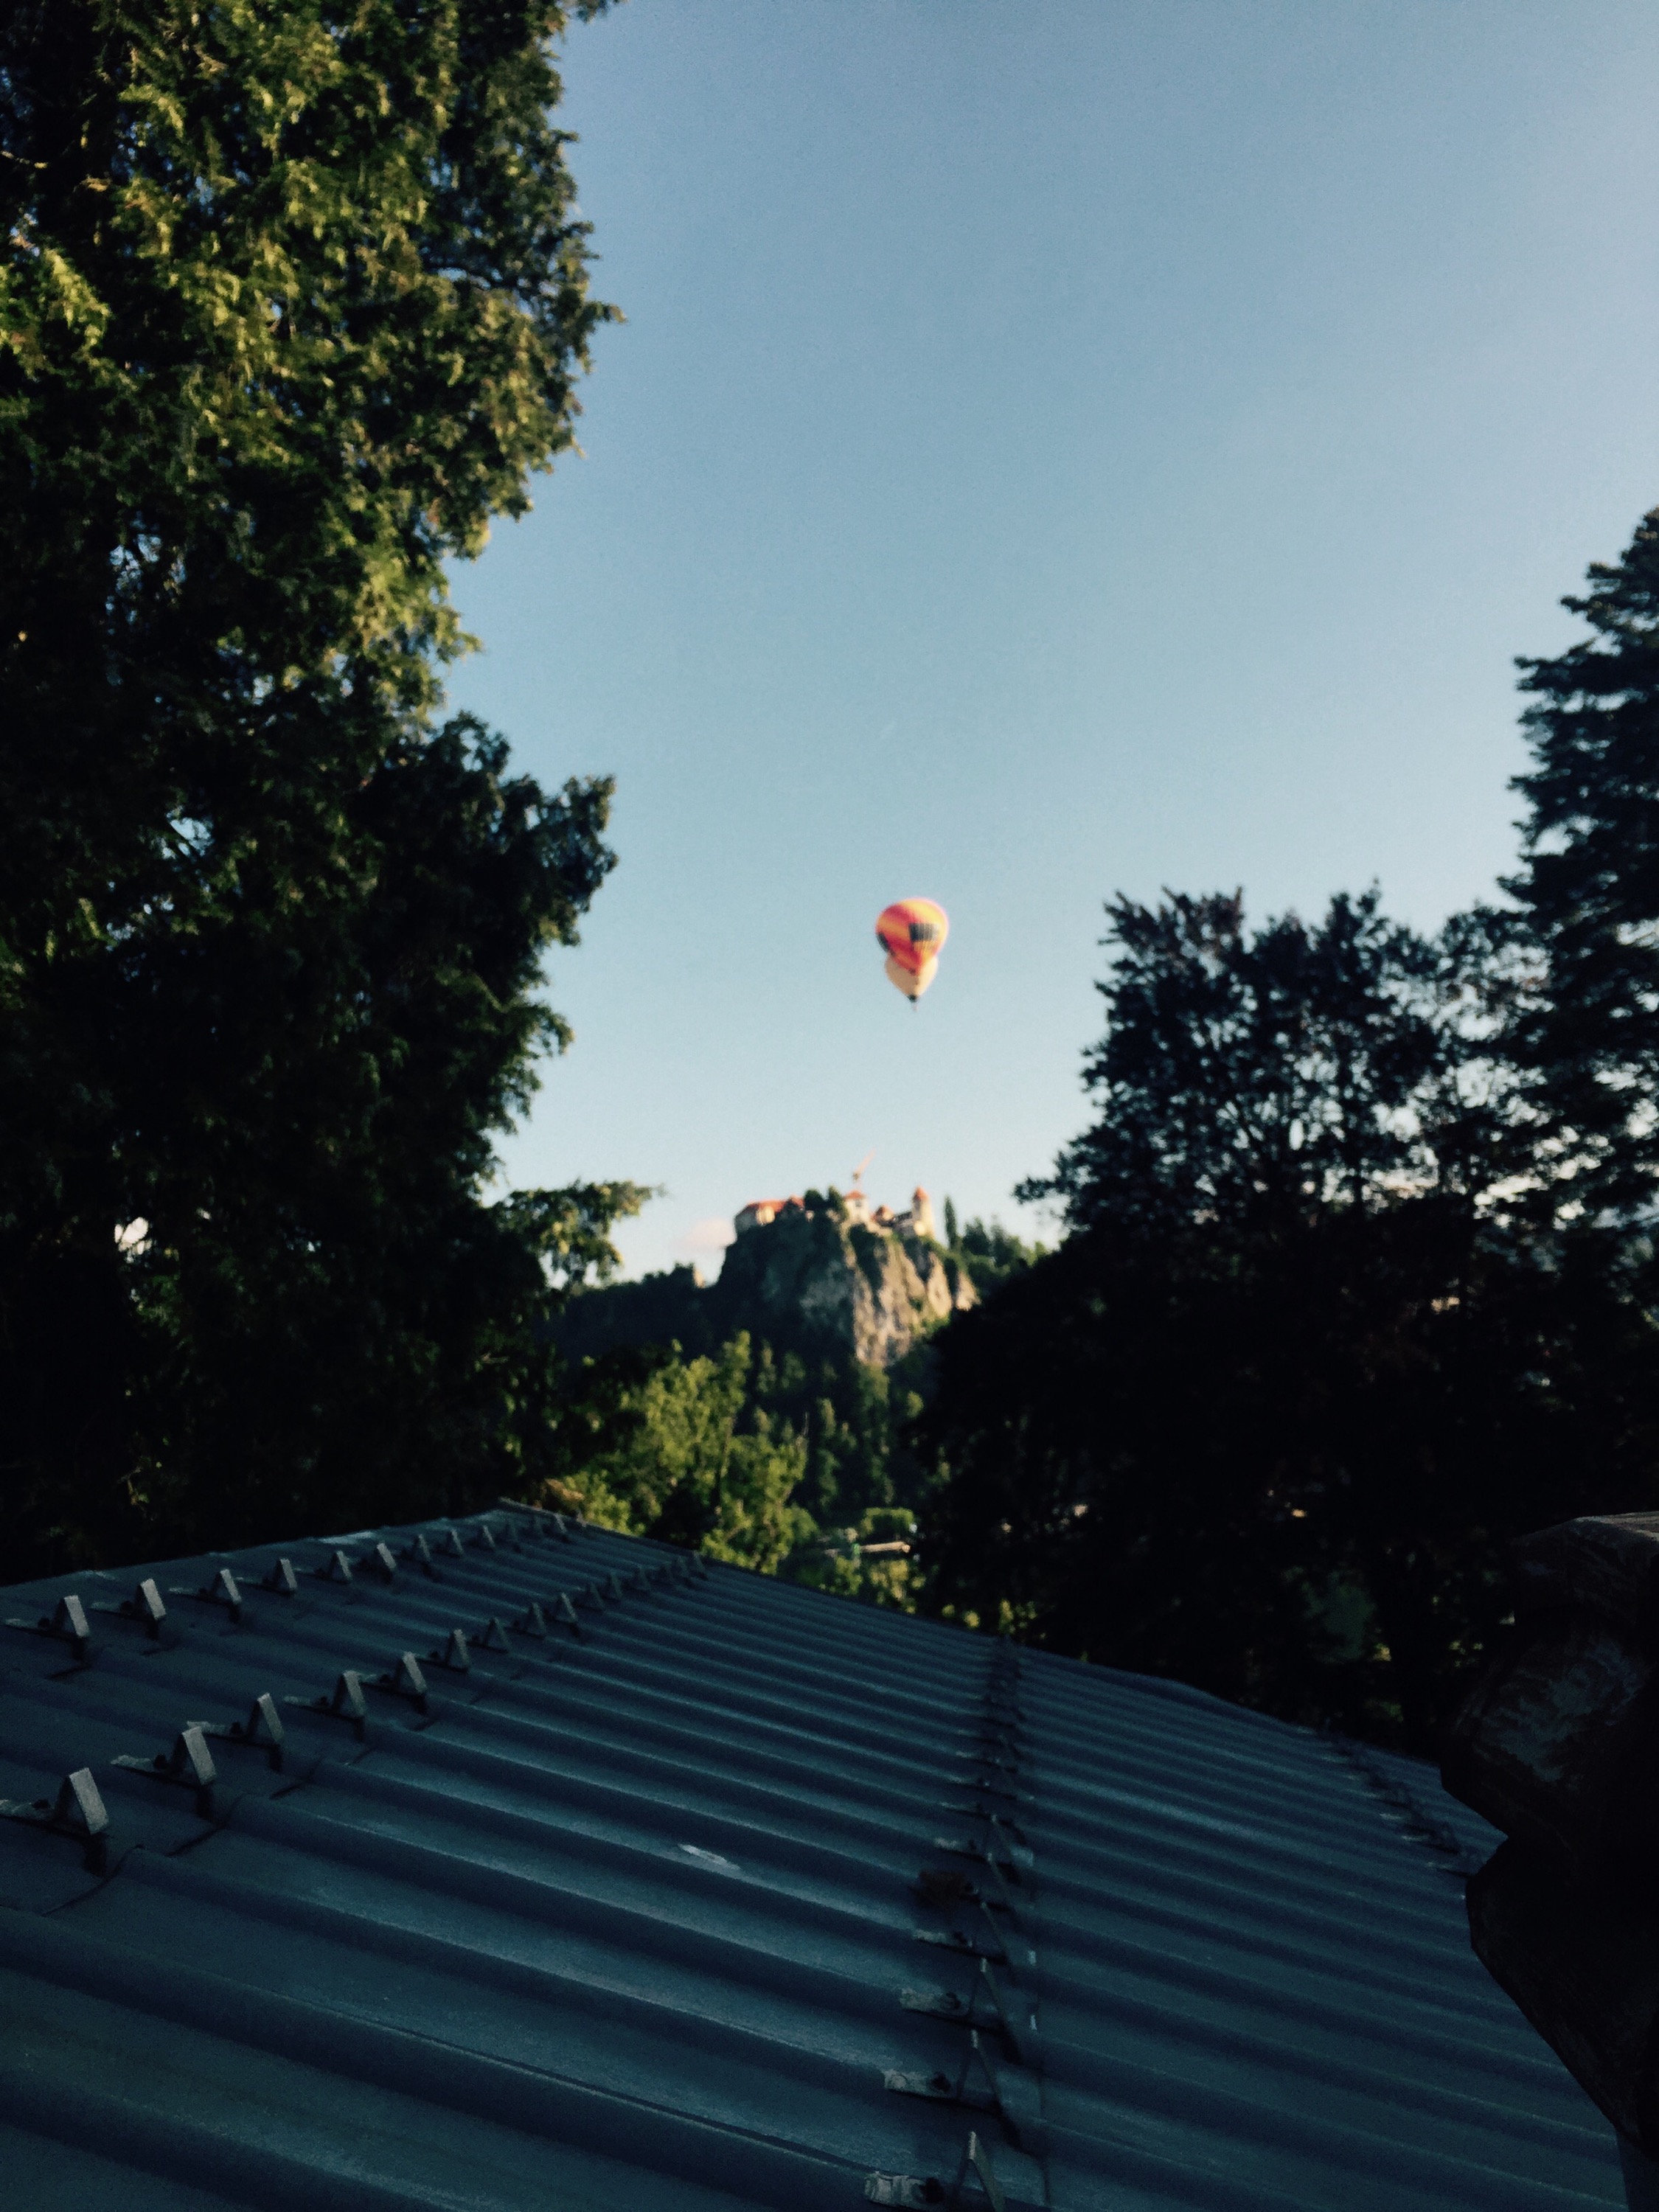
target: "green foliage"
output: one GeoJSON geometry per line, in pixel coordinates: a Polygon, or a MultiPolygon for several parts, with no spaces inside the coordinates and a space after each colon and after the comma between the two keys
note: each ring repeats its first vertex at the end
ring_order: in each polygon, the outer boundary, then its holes
{"type": "Polygon", "coordinates": [[[548,1495],[609,1524],[704,1548],[816,1586],[908,1609],[915,1605],[915,1565],[908,1551],[862,1549],[908,1544],[931,1478],[908,1443],[908,1431],[922,1409],[933,1353],[924,1343],[886,1370],[854,1358],[754,1344],[747,1330],[711,1351],[650,1340],[653,1327],[679,1316],[698,1324],[709,1294],[660,1277],[575,1301],[558,1334],[567,1347],[583,1345],[582,1310],[605,1315],[623,1336],[571,1360],[558,1431],[556,1480],[548,1495]]]}
{"type": "Polygon", "coordinates": [[[846,1528],[828,1529],[797,1547],[782,1571],[789,1579],[837,1595],[901,1611],[915,1611],[920,1584],[919,1564],[914,1543],[918,1526],[914,1512],[904,1507],[872,1507],[846,1528]]]}
{"type": "Polygon", "coordinates": [[[958,1230],[952,1205],[946,1200],[947,1247],[981,1297],[1028,1267],[1044,1254],[1044,1246],[1028,1245],[994,1219],[988,1225],[976,1218],[958,1230]]]}
{"type": "Polygon", "coordinates": [[[1460,916],[1431,940],[1385,921],[1373,896],[1337,900],[1317,927],[1288,916],[1249,934],[1237,898],[1115,906],[1106,1034],[1087,1064],[1097,1118],[1030,1194],[1062,1198],[1073,1233],[938,1340],[939,1387],[921,1439],[945,1480],[922,1510],[931,1603],[1064,1650],[1167,1674],[1304,1720],[1330,1719],[1425,1750],[1504,1615],[1503,1540],[1565,1513],[1655,1502],[1659,1335],[1588,1245],[1539,1245],[1506,1203],[1526,1117],[1499,1048],[1525,967],[1513,927],[1497,915],[1460,916]]]}
{"type": "Polygon", "coordinates": [[[916,1512],[932,1479],[909,1443],[909,1431],[923,1408],[933,1357],[926,1342],[884,1369],[847,1356],[808,1358],[792,1349],[779,1356],[764,1345],[756,1363],[750,1392],[757,1415],[799,1439],[804,1455],[794,1501],[801,1515],[795,1547],[779,1569],[789,1578],[875,1603],[915,1609],[916,1565],[908,1552],[866,1551],[865,1546],[907,1544],[915,1533],[916,1512]]]}
{"type": "Polygon", "coordinates": [[[1651,1206],[1659,1171],[1659,509],[1644,518],[1621,562],[1591,567],[1588,594],[1563,603],[1588,621],[1593,635],[1554,659],[1522,660],[1522,686],[1537,702],[1524,716],[1534,764],[1516,783],[1528,802],[1522,872],[1509,887],[1522,902],[1541,955],[1539,987],[1517,1020],[1515,1043],[1539,1127],[1534,1160],[1546,1212],[1570,1220],[1627,1219],[1651,1206]]]}
{"type": "Polygon", "coordinates": [[[1097,1230],[1079,1235],[941,1334],[939,1393],[922,1427],[945,1480],[921,1512],[932,1606],[1010,1626],[1045,1647],[1162,1674],[1308,1723],[1328,1719],[1425,1752],[1507,1613],[1504,1540],[1576,1512],[1659,1504],[1655,1474],[1659,1352],[1651,1323],[1598,1270],[1561,1275],[1502,1245],[1472,1239],[1454,1276],[1455,1241],[1433,1207],[1406,1206],[1374,1221],[1340,1216],[1279,1242],[1200,1237],[1169,1251],[1097,1230]]]}
{"type": "Polygon", "coordinates": [[[908,1425],[921,1411],[929,1353],[921,1346],[886,1370],[850,1358],[808,1361],[791,1352],[776,1361],[766,1352],[756,1376],[757,1401],[774,1417],[787,1421],[806,1443],[800,1500],[822,1529],[861,1522],[871,1510],[896,1508],[914,1510],[923,1474],[903,1440],[908,1425]]]}
{"type": "Polygon", "coordinates": [[[1240,895],[1169,898],[1154,909],[1121,898],[1109,909],[1114,965],[1101,989],[1109,1010],[1106,1036],[1085,1062],[1085,1084],[1100,1105],[1096,1124],[1062,1153],[1053,1176],[1023,1187],[1021,1196],[1061,1198],[1073,1229],[1108,1224],[1160,1232],[1209,1222],[1271,1232],[1353,1207],[1366,1212],[1430,1189],[1474,1205],[1513,1164],[1514,1088],[1497,1044],[1517,987],[1516,932],[1510,918],[1488,910],[1455,918],[1432,940],[1387,920],[1375,889],[1357,898],[1339,895],[1317,928],[1289,915],[1249,935],[1240,895]]]}
{"type": "Polygon", "coordinates": [[[546,1494],[605,1526],[689,1546],[717,1558],[772,1573],[812,1531],[809,1516],[791,1501],[805,1469],[806,1447],[790,1425],[753,1400],[750,1389],[753,1364],[749,1338],[741,1334],[713,1357],[682,1358],[677,1350],[614,1352],[589,1364],[568,1389],[561,1432],[561,1464],[546,1494]]]}
{"type": "Polygon", "coordinates": [[[494,1139],[530,1097],[536,1054],[568,1034],[537,994],[544,951],[568,943],[605,871],[606,783],[573,782],[554,796],[507,774],[503,744],[465,717],[434,727],[441,663],[460,647],[443,564],[480,548],[491,514],[522,511],[525,478],[571,443],[574,381],[596,323],[547,43],[565,19],[556,5],[368,0],[343,15],[313,0],[228,0],[216,7],[57,0],[12,9],[0,29],[0,183],[9,242],[0,276],[0,668],[9,708],[0,801],[9,834],[0,881],[0,1362],[10,1415],[3,1451],[16,1571],[456,1504],[538,1468],[553,1370],[544,1319],[558,1285],[609,1265],[608,1224],[640,1196],[623,1184],[489,1200],[494,1139]]]}
{"type": "MultiPolygon", "coordinates": [[[[146,769],[155,742],[187,721],[206,750],[224,747],[226,708],[245,744],[269,721],[246,711],[260,684],[330,701],[374,686],[430,697],[426,647],[455,642],[441,563],[481,548],[490,514],[523,511],[523,477],[571,443],[572,377],[604,308],[587,297],[586,238],[552,114],[561,89],[545,48],[567,12],[545,0],[502,6],[446,0],[416,14],[390,0],[365,0],[344,15],[314,0],[58,0],[10,10],[0,51],[6,83],[3,191],[10,241],[0,307],[8,365],[0,414],[5,426],[15,609],[27,622],[5,633],[8,687],[72,695],[97,725],[122,712],[146,769]]],[[[145,857],[155,826],[141,810],[131,842],[145,857]]]]}

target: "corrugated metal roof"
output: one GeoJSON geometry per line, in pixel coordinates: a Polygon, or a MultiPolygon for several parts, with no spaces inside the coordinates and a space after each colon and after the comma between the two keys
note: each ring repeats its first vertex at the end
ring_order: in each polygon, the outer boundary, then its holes
{"type": "Polygon", "coordinates": [[[274,1549],[0,1592],[0,1790],[17,1813],[0,1830],[0,2190],[8,2206],[301,2208],[818,2212],[867,2202],[1050,2204],[1062,2212],[1474,2207],[1551,2212],[1622,2202],[1611,2131],[1470,1955],[1456,1871],[1497,1840],[1424,1769],[1240,1711],[1178,1686],[1041,1655],[520,1512],[328,1539],[274,1549]]]}

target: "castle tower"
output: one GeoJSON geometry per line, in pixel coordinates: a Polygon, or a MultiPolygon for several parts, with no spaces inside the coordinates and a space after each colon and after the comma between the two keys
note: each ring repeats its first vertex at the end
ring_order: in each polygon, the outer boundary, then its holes
{"type": "Polygon", "coordinates": [[[910,1220],[915,1233],[928,1240],[934,1240],[936,1234],[934,1218],[930,1196],[925,1189],[919,1186],[914,1191],[910,1220]]]}

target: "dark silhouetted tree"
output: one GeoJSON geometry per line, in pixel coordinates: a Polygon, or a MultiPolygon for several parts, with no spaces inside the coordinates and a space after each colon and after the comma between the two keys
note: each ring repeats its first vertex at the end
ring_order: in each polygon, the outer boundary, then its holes
{"type": "Polygon", "coordinates": [[[1516,1048],[1539,1122],[1536,1165],[1547,1213],[1575,1223],[1628,1223],[1651,1208],[1659,1165],[1659,510],[1645,518],[1620,562],[1589,569],[1589,592],[1564,604],[1587,620],[1593,635],[1554,659],[1523,660],[1522,688],[1535,698],[1524,720],[1534,764],[1517,782],[1528,804],[1523,827],[1523,868],[1509,887],[1522,903],[1540,952],[1540,983],[1516,1025],[1516,1048]]]}
{"type": "Polygon", "coordinates": [[[441,663],[461,646],[444,575],[570,441],[574,383],[596,322],[549,48],[568,11],[544,0],[229,6],[23,0],[0,25],[0,184],[8,244],[0,284],[0,678],[5,699],[0,872],[0,1355],[9,1571],[458,1504],[538,1465],[553,1371],[544,1320],[561,1275],[603,1265],[625,1186],[491,1196],[495,1138],[528,1099],[536,1055],[565,1034],[538,994],[544,951],[566,943],[609,866],[603,781],[547,793],[507,773],[504,746],[467,718],[440,723],[441,663]]]}
{"type": "Polygon", "coordinates": [[[1073,1233],[939,1340],[939,1389],[919,1437],[946,1477],[923,1515],[933,1602],[1072,1653],[1162,1673],[1304,1720],[1329,1718],[1424,1749],[1504,1613],[1503,1539],[1564,1513],[1653,1495],[1654,1334],[1601,1267],[1566,1249],[1541,1253],[1502,1204],[1525,1114],[1499,1048],[1528,966],[1515,923],[1492,913],[1460,917],[1432,939],[1388,921],[1374,896],[1337,899],[1316,928],[1288,916],[1250,934],[1236,897],[1113,907],[1107,1032],[1086,1066],[1097,1119],[1029,1196],[1060,1199],[1073,1233]]]}

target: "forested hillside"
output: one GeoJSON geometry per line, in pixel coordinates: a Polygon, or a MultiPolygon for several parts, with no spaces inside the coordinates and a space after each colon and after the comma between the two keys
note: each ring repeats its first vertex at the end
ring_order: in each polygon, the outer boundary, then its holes
{"type": "Polygon", "coordinates": [[[807,1193],[801,1207],[738,1237],[714,1285],[703,1286],[690,1267],[581,1292],[560,1314],[554,1340],[568,1364],[562,1473],[547,1494],[612,1525],[699,1544],[718,1555],[880,1602],[915,1606],[917,1589],[916,1518],[937,1474],[918,1457],[909,1437],[933,1383],[933,1341],[951,1316],[976,1304],[975,1279],[1002,1279],[1033,1256],[1015,1239],[973,1222],[958,1234],[952,1208],[943,1247],[918,1233],[860,1226],[833,1190],[807,1193]]]}

